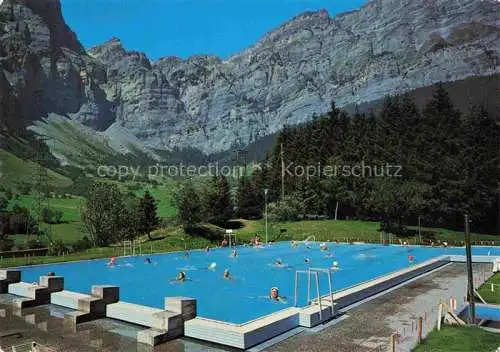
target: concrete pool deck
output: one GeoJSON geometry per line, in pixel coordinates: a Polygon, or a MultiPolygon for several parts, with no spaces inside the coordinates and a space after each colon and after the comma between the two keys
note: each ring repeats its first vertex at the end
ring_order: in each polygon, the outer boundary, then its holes
{"type": "MultiPolygon", "coordinates": [[[[347,318],[337,324],[318,329],[306,329],[298,334],[267,348],[262,345],[250,350],[279,352],[302,351],[330,351],[334,345],[336,351],[373,351],[388,350],[390,335],[397,330],[401,335],[397,351],[410,351],[416,341],[416,335],[412,326],[417,316],[426,316],[424,323],[424,334],[431,330],[436,320],[438,299],[448,301],[451,296],[462,301],[465,291],[466,273],[464,264],[454,263],[425,276],[349,310],[346,314],[347,318]]],[[[17,310],[0,302],[0,333],[21,332],[21,337],[12,336],[0,340],[0,346],[5,347],[33,340],[52,347],[59,351],[151,351],[190,352],[205,351],[214,352],[235,350],[182,338],[154,347],[138,344],[134,337],[141,328],[124,323],[106,319],[81,324],[75,328],[69,328],[60,317],[65,313],[50,312],[51,306],[46,306],[17,310]]],[[[477,278],[481,281],[491,273],[491,264],[474,264],[474,270],[477,278]]]]}

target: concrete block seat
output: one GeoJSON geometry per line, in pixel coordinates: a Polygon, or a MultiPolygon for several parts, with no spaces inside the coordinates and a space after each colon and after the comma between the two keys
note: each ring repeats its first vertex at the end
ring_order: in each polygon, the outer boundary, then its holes
{"type": "Polygon", "coordinates": [[[140,325],[161,330],[169,327],[176,321],[180,323],[182,319],[181,314],[167,311],[160,309],[120,301],[108,305],[106,315],[107,317],[140,325]]]}
{"type": "Polygon", "coordinates": [[[106,315],[107,317],[151,328],[137,332],[137,341],[153,346],[180,336],[184,334],[184,322],[196,316],[196,300],[188,298],[179,297],[165,298],[165,310],[130,303],[121,301],[114,303],[108,305],[106,315]]]}
{"type": "Polygon", "coordinates": [[[20,297],[13,300],[13,305],[19,308],[33,307],[50,303],[50,294],[54,292],[62,291],[64,286],[64,278],[57,276],[41,276],[39,284],[33,283],[20,282],[11,284],[8,285],[8,293],[9,293],[20,297]]]}
{"type": "Polygon", "coordinates": [[[0,270],[0,293],[7,293],[8,291],[8,286],[11,284],[20,282],[21,278],[21,272],[16,270],[0,270]]]}
{"type": "Polygon", "coordinates": [[[63,290],[63,291],[52,293],[50,300],[51,304],[73,309],[76,311],[66,313],[64,318],[75,324],[99,318],[106,317],[106,305],[112,303],[119,301],[119,287],[113,286],[93,286],[91,294],[85,294],[63,290]]]}

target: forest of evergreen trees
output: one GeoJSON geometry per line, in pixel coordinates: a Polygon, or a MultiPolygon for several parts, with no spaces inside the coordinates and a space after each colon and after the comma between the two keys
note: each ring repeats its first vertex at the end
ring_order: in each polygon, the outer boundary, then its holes
{"type": "Polygon", "coordinates": [[[346,176],[342,173],[335,176],[320,174],[310,177],[285,174],[284,183],[285,196],[301,203],[306,214],[323,214],[333,217],[338,205],[338,218],[362,219],[380,221],[385,229],[401,234],[406,231],[406,225],[415,225],[419,216],[425,225],[455,229],[463,229],[465,212],[471,215],[473,231],[499,234],[499,192],[499,153],[500,125],[481,106],[471,107],[469,114],[462,114],[454,107],[445,90],[440,85],[421,111],[409,95],[388,97],[379,113],[349,115],[333,104],[329,112],[303,125],[284,128],[260,169],[253,172],[251,176],[240,179],[238,194],[238,213],[244,217],[257,217],[262,215],[263,203],[263,188],[269,188],[268,202],[280,201],[282,176],[281,145],[285,167],[290,164],[305,166],[312,165],[335,168],[362,164],[372,166],[401,165],[400,175],[378,177],[366,175],[362,177],[346,176]]]}

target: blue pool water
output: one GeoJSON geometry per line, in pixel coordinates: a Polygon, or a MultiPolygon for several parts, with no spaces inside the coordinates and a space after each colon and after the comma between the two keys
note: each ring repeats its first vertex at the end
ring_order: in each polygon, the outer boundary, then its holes
{"type": "MultiPolygon", "coordinates": [[[[475,314],[477,319],[483,320],[488,320],[500,322],[500,305],[478,304],[476,302],[475,307],[475,314]]],[[[463,313],[466,317],[468,315],[468,311],[469,307],[467,306],[464,311],[463,313]]]]}
{"type": "MultiPolygon", "coordinates": [[[[309,268],[304,258],[310,258],[312,267],[323,268],[331,267],[334,260],[339,263],[340,269],[333,274],[333,282],[334,290],[342,289],[409,266],[408,256],[412,255],[417,263],[444,254],[465,255],[465,248],[430,248],[361,244],[351,245],[328,243],[333,257],[327,257],[325,252],[320,252],[318,243],[311,243],[309,249],[302,245],[297,249],[292,249],[289,241],[264,248],[238,247],[239,257],[230,258],[231,250],[227,248],[211,250],[208,254],[203,251],[191,251],[188,259],[184,258],[182,253],[151,255],[152,264],[144,264],[145,257],[128,257],[118,258],[118,265],[114,267],[107,267],[107,259],[27,267],[22,267],[22,280],[28,282],[38,281],[39,277],[51,271],[65,277],[65,289],[83,293],[89,293],[92,285],[120,285],[120,300],[164,309],[164,297],[170,296],[196,297],[198,304],[198,315],[207,318],[235,323],[243,323],[291,306],[294,302],[294,282],[295,270],[309,268]],[[288,303],[270,301],[268,297],[270,288],[277,285],[280,295],[287,297],[288,303]],[[189,280],[183,283],[172,283],[171,279],[175,278],[180,269],[185,271],[189,280]],[[235,280],[223,280],[223,270],[227,267],[235,280]],[[287,267],[278,268],[273,264],[279,257],[287,267]],[[215,270],[211,271],[206,269],[212,262],[217,264],[215,270]]],[[[473,251],[474,255],[500,255],[500,248],[475,247],[473,251]]],[[[306,304],[306,279],[304,275],[302,288],[299,292],[301,306],[306,304]]],[[[327,281],[324,276],[321,281],[321,294],[327,294],[327,281]]]]}

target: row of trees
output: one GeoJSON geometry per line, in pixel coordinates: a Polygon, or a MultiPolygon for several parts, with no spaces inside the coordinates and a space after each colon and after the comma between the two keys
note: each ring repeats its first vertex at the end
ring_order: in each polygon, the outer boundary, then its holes
{"type": "Polygon", "coordinates": [[[133,239],[140,235],[147,234],[151,240],[151,232],[159,226],[160,221],[157,215],[157,205],[155,200],[147,190],[141,198],[122,193],[116,184],[101,182],[96,182],[90,186],[86,202],[81,213],[81,217],[87,234],[88,234],[91,245],[96,247],[105,246],[120,241],[133,239]]]}
{"type": "Polygon", "coordinates": [[[7,198],[0,198],[0,251],[9,250],[11,249],[13,244],[12,241],[8,240],[8,235],[20,233],[36,233],[38,228],[36,221],[30,214],[27,208],[15,205],[9,210],[7,198]]]}
{"type": "Polygon", "coordinates": [[[234,216],[234,204],[232,200],[231,189],[227,178],[223,176],[215,176],[208,183],[202,184],[196,184],[191,180],[187,180],[183,182],[175,194],[173,200],[178,209],[178,219],[185,227],[191,225],[201,222],[210,222],[216,224],[222,225],[234,216]]]}
{"type": "Polygon", "coordinates": [[[411,97],[406,95],[387,98],[379,113],[349,115],[333,104],[329,112],[301,126],[285,128],[279,136],[276,145],[269,153],[260,170],[256,170],[251,177],[240,180],[247,204],[240,203],[239,212],[260,217],[263,207],[263,189],[269,188],[269,202],[279,202],[282,177],[281,145],[285,167],[284,188],[287,199],[280,206],[315,214],[364,219],[381,221],[385,229],[394,233],[405,232],[405,224],[416,223],[419,216],[425,224],[453,228],[463,228],[463,213],[471,214],[475,229],[490,233],[498,233],[498,179],[500,128],[494,119],[481,107],[474,107],[464,117],[453,105],[444,89],[439,87],[421,112],[411,97]],[[312,166],[330,173],[318,171],[313,175],[293,173],[297,164],[303,167],[312,166]],[[357,174],[364,168],[365,174],[357,178],[351,171],[355,165],[357,174]]]}

